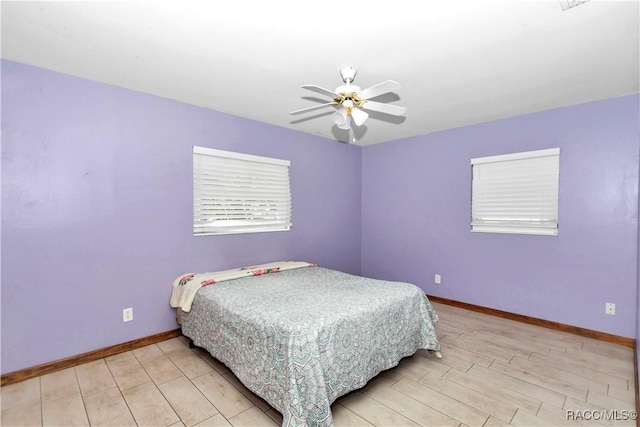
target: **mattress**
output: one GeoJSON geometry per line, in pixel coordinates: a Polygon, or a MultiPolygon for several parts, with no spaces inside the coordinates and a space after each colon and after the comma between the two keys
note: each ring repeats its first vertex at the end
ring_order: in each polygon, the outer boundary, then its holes
{"type": "Polygon", "coordinates": [[[198,346],[204,348],[230,369],[245,386],[264,399],[283,415],[283,426],[328,426],[333,425],[330,406],[340,396],[362,387],[380,372],[397,365],[402,358],[412,355],[419,349],[440,350],[435,328],[438,316],[422,290],[413,284],[370,279],[320,267],[306,267],[277,273],[240,278],[202,287],[196,294],[190,311],[182,313],[182,331],[198,346]]]}

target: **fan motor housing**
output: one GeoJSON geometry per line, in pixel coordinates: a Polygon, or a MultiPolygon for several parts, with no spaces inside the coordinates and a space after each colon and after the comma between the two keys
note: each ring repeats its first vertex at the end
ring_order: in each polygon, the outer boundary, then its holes
{"type": "Polygon", "coordinates": [[[344,82],[348,84],[350,82],[354,80],[357,73],[357,70],[353,67],[346,67],[342,69],[341,68],[340,73],[341,77],[344,82]]]}
{"type": "Polygon", "coordinates": [[[353,93],[357,93],[361,91],[361,89],[359,86],[347,84],[348,85],[343,85],[336,88],[335,92],[342,94],[353,93]]]}

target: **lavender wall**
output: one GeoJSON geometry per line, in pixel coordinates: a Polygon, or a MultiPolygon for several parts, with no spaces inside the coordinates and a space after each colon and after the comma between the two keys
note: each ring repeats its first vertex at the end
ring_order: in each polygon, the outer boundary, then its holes
{"type": "Polygon", "coordinates": [[[362,174],[362,274],[381,278],[408,281],[418,284],[429,294],[628,337],[636,337],[638,238],[639,94],[455,129],[363,148],[362,174]],[[470,158],[560,146],[560,182],[559,233],[558,237],[473,233],[469,232],[471,187],[470,158]],[[615,302],[617,310],[616,317],[604,315],[605,302],[615,302]],[[442,285],[434,285],[435,273],[442,275],[442,285]]]}
{"type": "Polygon", "coordinates": [[[2,374],[176,328],[172,310],[168,307],[169,283],[182,272],[220,269],[278,259],[303,259],[345,271],[388,279],[411,281],[435,295],[629,337],[639,338],[640,318],[635,315],[640,301],[638,271],[639,99],[638,94],[360,148],[176,102],[2,60],[2,236],[1,269],[2,374]],[[221,236],[192,237],[191,232],[191,145],[197,145],[290,159],[294,205],[294,228],[290,232],[221,236]],[[556,237],[480,234],[469,233],[470,158],[551,147],[561,147],[560,235],[556,237]],[[121,309],[134,306],[134,322],[121,323],[121,309]],[[617,303],[616,317],[604,315],[604,302],[617,303]],[[435,272],[443,276],[442,285],[432,284],[435,272]]]}
{"type": "Polygon", "coordinates": [[[361,148],[352,146],[164,99],[2,60],[2,299],[1,304],[2,374],[177,328],[168,300],[172,280],[183,272],[208,271],[282,259],[307,260],[348,272],[360,273],[360,228],[361,148]],[[192,237],[192,144],[292,160],[291,172],[294,224],[290,232],[192,237]],[[120,314],[123,308],[134,307],[134,322],[123,323],[120,314]]]}

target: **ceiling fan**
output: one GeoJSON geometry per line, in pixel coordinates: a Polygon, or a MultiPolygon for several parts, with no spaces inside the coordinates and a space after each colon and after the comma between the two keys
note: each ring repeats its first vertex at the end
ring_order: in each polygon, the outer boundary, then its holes
{"type": "Polygon", "coordinates": [[[333,122],[341,129],[349,130],[351,118],[356,126],[362,125],[370,115],[365,110],[374,111],[401,117],[405,113],[407,108],[373,101],[369,99],[385,94],[401,87],[399,83],[392,80],[387,80],[364,89],[352,84],[357,71],[354,67],[346,67],[339,71],[345,85],[340,86],[333,91],[314,85],[303,85],[302,88],[333,98],[331,102],[294,111],[289,114],[294,115],[313,111],[327,107],[332,107],[336,109],[332,116],[333,122]]]}

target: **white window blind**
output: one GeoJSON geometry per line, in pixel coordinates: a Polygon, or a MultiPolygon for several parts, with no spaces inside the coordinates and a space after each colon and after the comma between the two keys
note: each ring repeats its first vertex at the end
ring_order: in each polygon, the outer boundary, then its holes
{"type": "Polygon", "coordinates": [[[291,226],[291,198],[289,174],[290,161],[193,146],[193,174],[194,216],[193,231],[195,235],[244,233],[289,230],[291,226]]]}
{"type": "Polygon", "coordinates": [[[550,149],[472,159],[472,211],[471,230],[475,232],[558,235],[558,227],[559,153],[559,148],[550,149]]]}

